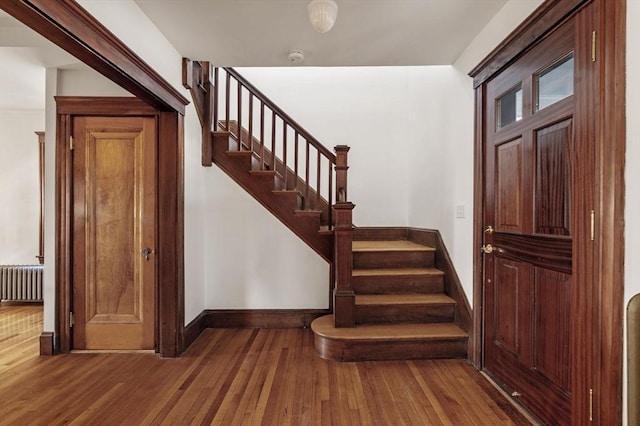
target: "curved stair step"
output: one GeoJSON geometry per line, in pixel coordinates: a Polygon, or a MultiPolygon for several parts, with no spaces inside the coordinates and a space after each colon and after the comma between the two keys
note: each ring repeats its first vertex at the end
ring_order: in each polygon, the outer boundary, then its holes
{"type": "Polygon", "coordinates": [[[326,359],[337,361],[355,361],[411,359],[448,358],[466,357],[468,334],[455,324],[451,323],[419,324],[373,324],[361,325],[351,328],[334,328],[332,314],[315,319],[311,325],[314,334],[314,346],[320,356],[326,359]]]}

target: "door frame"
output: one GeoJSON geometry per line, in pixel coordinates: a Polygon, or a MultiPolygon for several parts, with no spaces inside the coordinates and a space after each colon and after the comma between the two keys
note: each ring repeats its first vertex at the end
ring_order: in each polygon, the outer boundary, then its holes
{"type": "MultiPolygon", "coordinates": [[[[158,350],[161,356],[172,357],[180,355],[185,349],[184,334],[184,119],[185,108],[189,101],[168,82],[74,0],[0,0],[0,8],[29,27],[157,110],[159,115],[158,174],[158,294],[158,350]]],[[[66,187],[56,183],[56,252],[55,267],[56,287],[63,288],[68,279],[70,260],[68,253],[69,237],[64,213],[68,207],[64,203],[70,199],[62,192],[66,187]]],[[[41,353],[64,353],[69,351],[69,333],[68,302],[56,297],[55,333],[44,332],[41,338],[41,353]]],[[[56,174],[56,179],[66,171],[62,167],[56,174]]],[[[56,138],[61,133],[58,127],[56,138]]]]}
{"type": "Polygon", "coordinates": [[[157,163],[156,186],[157,190],[156,209],[157,225],[156,254],[156,351],[163,356],[177,356],[183,351],[184,315],[184,286],[182,266],[178,269],[172,264],[172,260],[183,258],[183,245],[175,247],[170,244],[174,240],[167,237],[179,235],[183,241],[182,194],[183,173],[182,168],[182,149],[174,153],[173,144],[162,136],[176,131],[175,124],[182,125],[181,115],[160,111],[137,98],[109,97],[56,97],[57,110],[56,141],[56,318],[55,334],[57,353],[68,353],[71,349],[71,327],[69,314],[72,308],[73,270],[73,223],[72,152],[69,148],[73,117],[81,115],[104,116],[154,116],[157,124],[157,163]],[[168,152],[176,155],[176,159],[168,158],[168,152]],[[175,208],[177,201],[181,209],[175,208]],[[180,181],[180,189],[175,186],[180,181]]]}
{"type": "MultiPolygon", "coordinates": [[[[588,114],[594,123],[592,136],[595,140],[595,151],[592,156],[594,193],[585,195],[585,203],[591,201],[594,214],[593,227],[594,241],[574,241],[574,253],[578,278],[592,293],[580,292],[574,306],[576,318],[583,319],[572,324],[572,423],[619,424],[622,420],[623,289],[624,275],[624,211],[625,113],[625,90],[626,0],[546,0],[534,13],[511,33],[492,53],[469,73],[474,79],[476,101],[474,171],[474,247],[478,248],[482,245],[483,231],[485,174],[483,169],[484,159],[484,109],[485,83],[529,49],[583,6],[593,5],[593,13],[583,18],[583,25],[591,25],[596,33],[595,55],[597,66],[583,83],[595,89],[590,102],[600,106],[594,115],[589,104],[576,105],[576,114],[588,114]]],[[[483,365],[483,264],[480,250],[474,250],[473,266],[474,288],[474,303],[472,341],[470,345],[470,360],[480,369],[483,365]]],[[[579,212],[581,227],[590,229],[590,212],[579,212]]],[[[583,48],[591,48],[591,40],[581,41],[583,48]]]]}
{"type": "MultiPolygon", "coordinates": [[[[73,310],[74,282],[73,259],[74,221],[73,152],[70,146],[70,138],[73,133],[73,123],[75,118],[83,116],[102,117],[149,117],[154,119],[156,152],[154,163],[158,161],[159,135],[159,120],[161,112],[138,99],[133,97],[84,97],[56,96],[56,199],[60,202],[57,204],[56,237],[59,263],[57,270],[56,305],[57,309],[56,334],[59,338],[59,352],[68,353],[73,347],[73,326],[70,322],[70,314],[73,310]]],[[[155,261],[154,284],[154,350],[158,351],[160,317],[163,313],[159,311],[159,281],[158,277],[159,261],[159,253],[153,257],[155,261]]],[[[156,169],[154,214],[158,217],[159,173],[156,169]]],[[[154,247],[158,245],[158,226],[154,226],[154,247]]]]}

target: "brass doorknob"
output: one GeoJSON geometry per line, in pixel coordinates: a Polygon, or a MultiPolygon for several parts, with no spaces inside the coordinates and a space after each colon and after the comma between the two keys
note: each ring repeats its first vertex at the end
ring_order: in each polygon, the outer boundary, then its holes
{"type": "Polygon", "coordinates": [[[492,254],[495,249],[491,244],[486,244],[488,245],[484,245],[481,247],[481,251],[485,254],[492,254]]]}
{"type": "Polygon", "coordinates": [[[149,248],[144,248],[141,250],[141,254],[145,257],[145,260],[149,260],[150,259],[150,255],[154,253],[153,249],[149,248]]]}
{"type": "Polygon", "coordinates": [[[486,244],[488,245],[483,245],[481,248],[482,253],[487,254],[491,254],[495,252],[499,253],[503,253],[506,251],[496,246],[492,246],[491,244],[486,244]]]}
{"type": "Polygon", "coordinates": [[[489,235],[493,234],[494,230],[494,228],[490,225],[485,228],[484,233],[489,234],[489,235]]]}

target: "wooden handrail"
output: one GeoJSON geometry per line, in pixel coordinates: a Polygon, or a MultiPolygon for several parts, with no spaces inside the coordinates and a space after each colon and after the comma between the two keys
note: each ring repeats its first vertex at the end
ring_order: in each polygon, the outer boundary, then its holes
{"type": "Polygon", "coordinates": [[[287,122],[288,126],[293,128],[301,135],[310,142],[313,146],[333,163],[335,164],[335,155],[286,113],[278,106],[234,69],[230,67],[223,67],[224,70],[238,81],[250,92],[259,99],[273,111],[277,115],[286,122],[287,122]]]}

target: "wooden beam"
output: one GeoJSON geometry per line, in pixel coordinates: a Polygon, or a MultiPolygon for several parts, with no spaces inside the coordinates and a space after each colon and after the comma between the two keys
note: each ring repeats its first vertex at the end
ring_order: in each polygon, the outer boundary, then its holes
{"type": "Polygon", "coordinates": [[[120,86],[161,111],[172,110],[184,115],[185,107],[190,102],[134,52],[83,8],[73,0],[60,0],[56,1],[44,0],[0,0],[0,8],[120,86]]]}

